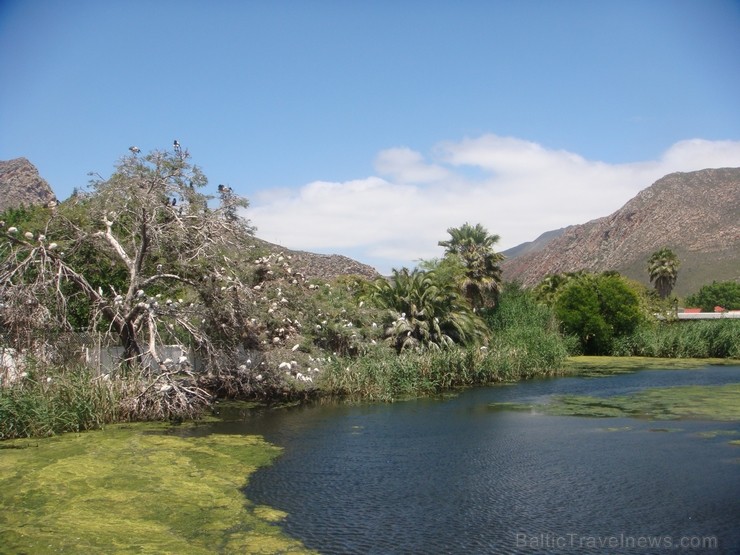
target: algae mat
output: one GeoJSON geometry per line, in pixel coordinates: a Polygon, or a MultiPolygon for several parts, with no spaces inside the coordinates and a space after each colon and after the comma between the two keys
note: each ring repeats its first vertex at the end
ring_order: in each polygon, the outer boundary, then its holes
{"type": "Polygon", "coordinates": [[[285,514],[263,506],[253,506],[242,494],[248,475],[269,462],[281,451],[258,437],[237,435],[212,435],[204,437],[182,437],[163,433],[163,426],[136,426],[128,428],[115,427],[102,431],[37,440],[17,440],[0,444],[0,553],[24,554],[79,553],[209,554],[214,553],[309,553],[301,543],[285,536],[276,524],[285,514]]]}
{"type": "Polygon", "coordinates": [[[551,414],[582,416],[621,417],[625,416],[667,420],[687,418],[692,419],[727,421],[740,421],[740,385],[735,383],[718,386],[680,386],[664,388],[650,388],[628,396],[616,396],[601,398],[585,396],[563,396],[547,409],[551,414]]]}
{"type": "Polygon", "coordinates": [[[724,421],[740,421],[740,384],[732,383],[719,386],[679,386],[663,388],[649,388],[630,395],[601,397],[570,395],[556,397],[546,404],[539,405],[512,403],[492,403],[491,408],[495,410],[529,410],[542,411],[548,414],[566,416],[607,417],[633,417],[660,420],[690,419],[724,421]]]}

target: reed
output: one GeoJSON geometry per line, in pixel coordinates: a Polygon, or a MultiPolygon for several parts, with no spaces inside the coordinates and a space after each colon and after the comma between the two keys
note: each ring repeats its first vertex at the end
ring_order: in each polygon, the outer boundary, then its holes
{"type": "Polygon", "coordinates": [[[680,358],[740,358],[740,321],[727,319],[723,320],[695,321],[663,323],[641,326],[636,332],[616,342],[612,354],[616,356],[638,356],[680,358]]]}
{"type": "Polygon", "coordinates": [[[67,371],[60,370],[45,372],[30,372],[15,384],[0,389],[0,439],[47,436],[70,431],[76,432],[98,428],[105,424],[118,420],[119,392],[113,384],[94,378],[89,370],[84,368],[75,368],[67,371]]]}

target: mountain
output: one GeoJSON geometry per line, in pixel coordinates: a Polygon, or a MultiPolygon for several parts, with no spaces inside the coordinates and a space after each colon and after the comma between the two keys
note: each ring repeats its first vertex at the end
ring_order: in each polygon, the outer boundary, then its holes
{"type": "Polygon", "coordinates": [[[649,285],[647,261],[652,253],[663,247],[671,248],[681,260],[675,292],[680,297],[695,292],[703,285],[713,281],[740,280],[740,168],[722,168],[669,174],[642,191],[620,209],[609,216],[544,234],[534,242],[509,249],[509,258],[502,263],[503,276],[506,281],[516,280],[527,286],[536,285],[548,274],[578,271],[582,269],[597,272],[615,270],[626,276],[649,285]]]}
{"type": "Polygon", "coordinates": [[[56,198],[50,186],[40,175],[36,167],[23,157],[7,161],[0,161],[0,213],[10,208],[17,208],[21,206],[49,205],[51,203],[56,202],[56,198]]]}
{"type": "Polygon", "coordinates": [[[509,259],[531,253],[537,252],[541,250],[554,239],[562,235],[566,228],[559,228],[561,229],[545,232],[533,241],[527,242],[521,244],[506,250],[501,253],[509,259]]]}
{"type": "Polygon", "coordinates": [[[253,240],[256,247],[267,250],[276,254],[280,253],[290,257],[292,268],[302,274],[308,279],[322,279],[329,280],[344,275],[357,275],[372,279],[380,277],[379,273],[372,267],[342,255],[330,255],[291,250],[255,237],[253,240]]]}

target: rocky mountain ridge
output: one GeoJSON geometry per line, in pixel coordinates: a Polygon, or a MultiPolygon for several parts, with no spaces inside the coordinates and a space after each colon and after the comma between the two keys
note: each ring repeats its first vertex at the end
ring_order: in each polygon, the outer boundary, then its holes
{"type": "Polygon", "coordinates": [[[517,280],[527,286],[534,286],[548,274],[585,270],[596,271],[615,270],[638,281],[649,283],[647,260],[652,253],[664,246],[673,249],[681,261],[675,292],[681,296],[696,291],[702,285],[711,281],[740,280],[740,168],[722,168],[669,174],[642,191],[620,209],[612,214],[581,225],[571,226],[545,237],[537,246],[510,257],[502,265],[504,280],[517,280]]]}
{"type": "Polygon", "coordinates": [[[50,186],[40,175],[36,167],[25,158],[21,157],[7,161],[0,161],[0,213],[10,208],[27,207],[41,205],[47,205],[56,202],[56,198],[50,186]]]}
{"type": "Polygon", "coordinates": [[[372,267],[345,256],[332,254],[333,255],[320,254],[303,251],[295,251],[254,237],[255,246],[267,249],[272,253],[281,253],[290,257],[292,268],[302,274],[309,279],[321,279],[330,280],[343,275],[358,275],[370,279],[379,278],[380,274],[372,267]]]}

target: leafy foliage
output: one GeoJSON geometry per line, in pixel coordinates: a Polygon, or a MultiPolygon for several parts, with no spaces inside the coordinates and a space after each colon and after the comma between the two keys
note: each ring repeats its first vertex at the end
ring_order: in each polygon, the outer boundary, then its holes
{"type": "Polygon", "coordinates": [[[662,248],[651,255],[647,265],[651,283],[654,283],[655,288],[661,299],[667,298],[670,294],[676,282],[678,275],[679,260],[676,254],[670,248],[662,248]]]}
{"type": "Polygon", "coordinates": [[[719,282],[715,281],[710,284],[702,286],[699,291],[685,298],[687,306],[701,307],[703,311],[712,312],[717,305],[727,310],[740,310],[740,283],[733,281],[729,281],[719,282]]]}
{"type": "Polygon", "coordinates": [[[399,352],[409,349],[419,349],[449,347],[455,344],[464,344],[480,342],[485,336],[485,327],[482,321],[472,310],[460,293],[457,287],[450,282],[439,280],[433,271],[426,272],[418,269],[411,271],[404,268],[400,270],[393,270],[393,275],[389,280],[382,278],[377,279],[368,290],[366,296],[379,307],[388,309],[386,333],[388,340],[399,352]]]}
{"type": "Polygon", "coordinates": [[[495,305],[501,285],[501,271],[499,264],[505,257],[495,252],[494,247],[501,237],[490,234],[481,224],[472,225],[466,223],[458,228],[449,228],[450,239],[437,243],[446,248],[445,259],[457,259],[457,263],[460,270],[456,276],[459,286],[474,309],[489,308],[495,305]]]}
{"type": "Polygon", "coordinates": [[[614,339],[628,335],[633,332],[641,320],[640,299],[621,276],[612,274],[587,274],[571,281],[563,290],[555,302],[555,311],[566,333],[578,336],[584,354],[609,354],[614,339]]]}

